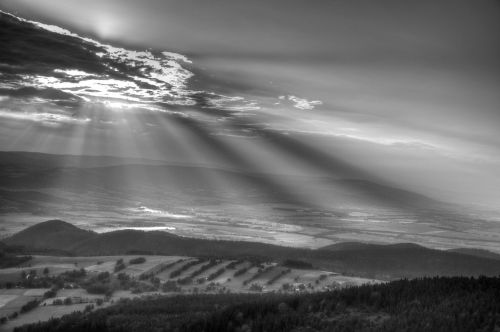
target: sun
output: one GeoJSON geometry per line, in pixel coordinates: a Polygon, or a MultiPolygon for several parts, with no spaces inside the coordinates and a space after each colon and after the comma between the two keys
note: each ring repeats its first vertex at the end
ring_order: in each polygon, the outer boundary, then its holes
{"type": "Polygon", "coordinates": [[[116,31],[120,31],[121,27],[120,22],[112,17],[102,14],[98,14],[95,21],[95,26],[94,28],[96,33],[100,39],[109,39],[115,37],[116,31]]]}

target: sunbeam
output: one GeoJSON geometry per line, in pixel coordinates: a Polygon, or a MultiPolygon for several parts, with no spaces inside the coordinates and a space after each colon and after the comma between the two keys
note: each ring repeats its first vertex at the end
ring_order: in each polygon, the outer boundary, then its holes
{"type": "MultiPolygon", "coordinates": [[[[367,102],[362,97],[347,106],[342,99],[332,100],[321,94],[310,94],[308,89],[298,90],[283,81],[296,75],[279,66],[274,68],[268,61],[259,68],[237,59],[248,78],[229,77],[222,67],[217,75],[205,70],[204,64],[218,67],[220,62],[196,55],[191,59],[181,54],[148,48],[117,47],[57,26],[28,20],[1,12],[3,29],[0,36],[6,47],[1,57],[0,142],[4,149],[69,155],[33,175],[23,169],[17,179],[6,177],[5,187],[28,187],[54,197],[38,205],[39,211],[101,231],[126,228],[165,229],[180,235],[225,239],[242,239],[313,247],[337,241],[363,239],[381,242],[404,240],[446,247],[452,246],[457,237],[469,236],[469,245],[488,248],[492,241],[485,236],[473,237],[468,226],[473,220],[483,229],[493,230],[484,211],[478,220],[465,212],[451,186],[441,189],[441,185],[470,173],[469,160],[461,160],[448,143],[430,135],[396,129],[381,133],[382,124],[391,114],[356,109],[367,102]],[[263,68],[283,75],[278,84],[255,80],[252,71],[267,80],[268,75],[263,68]],[[445,179],[432,175],[432,166],[439,165],[441,174],[452,161],[459,164],[447,168],[452,177],[445,179]],[[62,196],[77,202],[69,209],[59,200],[62,196]],[[417,166],[432,159],[427,168],[417,166]]],[[[339,89],[352,84],[340,70],[332,84],[339,89]]],[[[492,166],[482,163],[482,176],[487,177],[492,166]]],[[[23,213],[24,218],[34,221],[38,216],[23,213]]],[[[474,182],[485,181],[476,173],[474,182]]],[[[492,183],[500,182],[498,177],[490,176],[492,183]]],[[[318,73],[318,80],[327,80],[318,73]]]]}

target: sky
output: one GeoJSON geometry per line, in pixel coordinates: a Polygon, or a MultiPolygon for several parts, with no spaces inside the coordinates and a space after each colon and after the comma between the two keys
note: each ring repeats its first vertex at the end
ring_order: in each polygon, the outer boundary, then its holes
{"type": "MultiPolygon", "coordinates": [[[[0,149],[91,154],[129,155],[174,161],[244,167],[264,172],[300,173],[367,177],[452,202],[481,204],[489,208],[500,209],[500,68],[500,2],[495,0],[378,1],[232,0],[1,0],[0,9],[26,19],[55,25],[100,42],[96,49],[108,44],[124,49],[142,51],[146,49],[171,52],[166,54],[151,53],[142,59],[149,69],[133,74],[132,54],[107,48],[95,63],[62,64],[51,59],[50,75],[39,68],[4,83],[0,106],[0,149]],[[9,90],[22,81],[27,85],[55,89],[34,95],[9,90]],[[119,78],[105,66],[120,63],[127,56],[128,66],[119,78]],[[139,82],[158,83],[158,74],[169,89],[138,88],[139,82]],[[90,92],[98,80],[102,94],[90,92]],[[157,66],[169,68],[168,72],[158,72],[157,66]],[[33,98],[42,98],[42,102],[33,105],[33,98]],[[54,90],[73,95],[61,97],[54,90]],[[59,70],[59,78],[53,79],[54,70],[59,70]],[[90,86],[82,86],[84,78],[90,86]]],[[[37,51],[48,52],[42,44],[37,51]]]]}

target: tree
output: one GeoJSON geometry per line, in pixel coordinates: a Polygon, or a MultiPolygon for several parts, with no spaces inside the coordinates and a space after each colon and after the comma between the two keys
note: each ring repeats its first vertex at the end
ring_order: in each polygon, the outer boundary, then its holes
{"type": "Polygon", "coordinates": [[[126,268],[126,266],[123,260],[124,259],[118,259],[116,263],[114,268],[114,272],[118,272],[126,268]]]}
{"type": "Polygon", "coordinates": [[[141,264],[145,262],[146,262],[146,258],[142,257],[136,257],[138,258],[134,258],[129,261],[129,264],[141,264]]]}
{"type": "Polygon", "coordinates": [[[51,289],[51,290],[45,292],[44,294],[44,298],[52,298],[56,296],[57,292],[55,289],[51,289]]]}

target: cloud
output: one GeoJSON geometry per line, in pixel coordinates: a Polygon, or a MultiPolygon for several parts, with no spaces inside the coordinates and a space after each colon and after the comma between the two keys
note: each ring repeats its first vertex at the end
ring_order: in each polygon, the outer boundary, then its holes
{"type": "Polygon", "coordinates": [[[214,94],[205,94],[207,95],[205,108],[210,108],[228,111],[255,111],[260,109],[261,107],[255,102],[245,100],[245,98],[241,97],[233,97],[214,94]]]}
{"type": "Polygon", "coordinates": [[[0,11],[0,18],[6,26],[5,41],[0,60],[2,64],[0,71],[2,78],[1,94],[16,97],[23,97],[42,94],[48,99],[69,99],[67,95],[92,103],[107,100],[128,101],[148,105],[163,103],[185,105],[192,102],[191,96],[194,92],[187,89],[188,80],[194,75],[180,64],[191,62],[185,57],[177,53],[130,50],[101,43],[93,39],[82,37],[59,27],[26,20],[0,11]]]}
{"type": "Polygon", "coordinates": [[[285,96],[283,95],[278,97],[281,100],[286,100],[290,101],[294,103],[293,106],[298,109],[303,110],[313,110],[316,106],[324,104],[322,103],[324,102],[317,100],[308,100],[304,98],[300,98],[296,96],[292,95],[285,96]]]}
{"type": "Polygon", "coordinates": [[[12,112],[12,110],[0,109],[0,118],[12,119],[17,120],[31,121],[44,124],[50,126],[65,124],[84,124],[92,120],[89,118],[78,118],[63,114],[52,113],[46,112],[12,112]]]}
{"type": "MultiPolygon", "coordinates": [[[[495,127],[496,113],[486,117],[478,115],[482,105],[466,104],[453,92],[465,90],[455,85],[459,80],[452,76],[446,81],[428,80],[428,72],[402,70],[398,66],[397,73],[378,66],[372,70],[363,61],[353,62],[353,67],[343,67],[336,56],[334,65],[328,65],[325,59],[312,58],[313,67],[297,62],[283,64],[283,56],[280,52],[273,61],[256,61],[251,54],[248,63],[227,58],[218,59],[217,64],[198,58],[202,65],[195,67],[187,57],[180,54],[150,50],[135,50],[112,46],[80,36],[60,28],[21,19],[1,12],[3,47],[0,53],[0,114],[2,125],[19,124],[33,129],[35,138],[40,126],[30,126],[29,121],[46,126],[82,129],[72,124],[84,124],[92,120],[86,139],[96,142],[95,147],[86,143],[85,152],[102,153],[100,136],[95,136],[95,128],[116,126],[111,130],[105,130],[107,140],[120,129],[134,135],[133,127],[153,133],[158,141],[143,141],[145,147],[159,145],[163,154],[166,143],[176,144],[181,140],[170,133],[177,130],[194,140],[187,146],[214,150],[212,154],[224,163],[249,168],[255,166],[245,160],[245,154],[240,152],[243,139],[231,140],[231,137],[256,138],[255,142],[266,142],[267,146],[258,146],[262,150],[278,151],[327,172],[333,168],[350,176],[365,176],[364,172],[353,172],[351,166],[328,159],[327,153],[338,154],[331,146],[331,142],[347,142],[346,160],[351,164],[371,167],[374,161],[366,156],[374,148],[400,155],[423,155],[421,164],[432,165],[436,152],[453,145],[470,155],[463,141],[476,143],[486,128],[495,127]],[[300,145],[303,141],[326,139],[330,143],[316,148],[314,155],[310,151],[315,144],[300,145]],[[442,138],[449,138],[456,132],[461,145],[442,138]],[[466,126],[456,126],[454,119],[463,119],[466,126]],[[316,122],[303,124],[300,115],[316,122]],[[354,162],[350,160],[357,151],[362,156],[354,162]],[[308,112],[320,107],[330,112],[308,112]],[[476,111],[458,113],[459,108],[476,111]],[[283,88],[293,85],[294,93],[283,88]],[[308,99],[302,96],[312,96],[321,100],[308,99]]],[[[496,150],[477,148],[478,154],[485,151],[490,155],[497,155],[498,134],[485,135],[496,150]]],[[[2,131],[3,143],[23,133],[13,130],[9,136],[2,131]]],[[[356,54],[370,59],[374,54],[356,50],[356,54]]],[[[393,173],[380,168],[379,173],[392,177],[393,173]]],[[[468,89],[473,102],[478,90],[468,89]]],[[[491,97],[490,106],[497,106],[496,97],[491,97]]],[[[32,139],[23,146],[32,149],[32,139]]],[[[405,173],[419,173],[417,169],[405,173]]]]}

